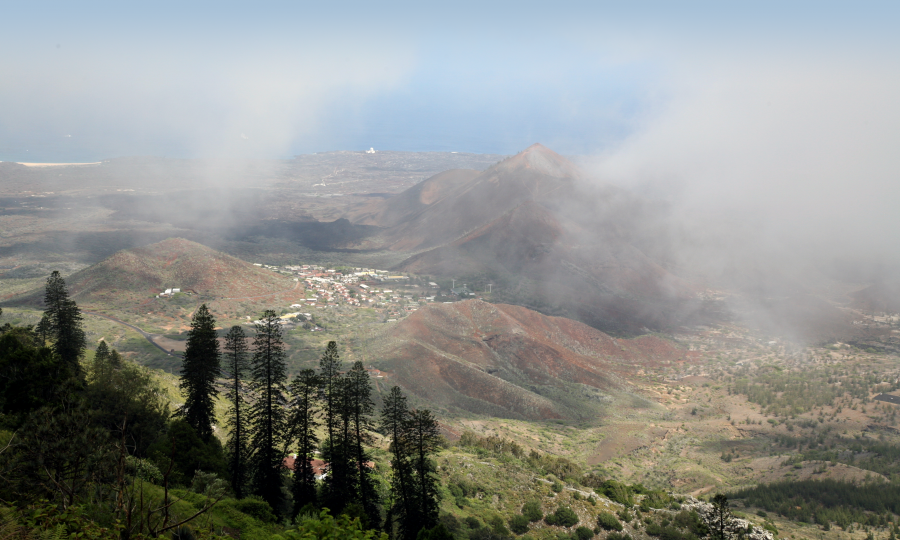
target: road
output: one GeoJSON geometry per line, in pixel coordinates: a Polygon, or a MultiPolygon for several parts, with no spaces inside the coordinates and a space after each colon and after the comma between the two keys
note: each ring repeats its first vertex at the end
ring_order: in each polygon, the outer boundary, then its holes
{"type": "Polygon", "coordinates": [[[159,349],[167,355],[173,357],[181,358],[181,355],[168,351],[153,340],[153,335],[144,331],[138,327],[107,315],[90,311],[83,311],[83,313],[103,318],[117,323],[123,325],[136,331],[149,341],[151,344],[159,349]]]}

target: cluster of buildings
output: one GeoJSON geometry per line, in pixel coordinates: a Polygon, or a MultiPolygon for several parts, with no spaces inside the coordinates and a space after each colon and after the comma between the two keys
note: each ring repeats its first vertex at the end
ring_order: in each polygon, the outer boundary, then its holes
{"type": "Polygon", "coordinates": [[[156,298],[166,298],[174,296],[174,295],[182,292],[180,288],[167,288],[165,291],[158,294],[156,298]]]}
{"type": "Polygon", "coordinates": [[[372,302],[365,294],[359,294],[360,298],[356,298],[356,293],[352,294],[345,284],[346,282],[339,278],[337,279],[326,277],[313,276],[305,279],[304,282],[307,292],[313,292],[316,297],[305,300],[308,305],[316,305],[321,303],[327,306],[334,306],[340,303],[344,303],[352,305],[359,306],[361,302],[372,302]]]}
{"type": "MultiPolygon", "coordinates": [[[[314,265],[297,265],[275,266],[258,264],[256,265],[281,273],[296,276],[295,280],[302,281],[309,295],[303,303],[291,305],[292,310],[307,307],[323,308],[341,305],[377,308],[383,312],[387,321],[393,321],[406,316],[415,311],[425,303],[435,301],[435,290],[440,288],[436,282],[430,282],[426,285],[410,284],[410,276],[390,273],[386,270],[359,267],[335,269],[314,265]],[[409,289],[421,289],[416,292],[409,289]]],[[[462,299],[473,297],[475,293],[464,284],[453,288],[449,293],[462,299]]],[[[300,314],[300,311],[282,316],[289,320],[300,314]]]]}

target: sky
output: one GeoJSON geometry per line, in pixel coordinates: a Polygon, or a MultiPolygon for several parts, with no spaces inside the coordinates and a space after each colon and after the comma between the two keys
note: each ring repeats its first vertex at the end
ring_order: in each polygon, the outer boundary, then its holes
{"type": "Polygon", "coordinates": [[[899,252],[900,152],[900,4],[856,2],[516,2],[431,4],[419,2],[247,3],[158,2],[151,4],[34,2],[5,5],[0,47],[0,161],[81,162],[126,156],[288,158],[296,154],[340,150],[450,151],[513,154],[538,141],[564,155],[588,156],[585,168],[592,177],[664,199],[695,238],[730,221],[760,241],[791,251],[799,237],[813,250],[850,249],[899,252]]]}
{"type": "Polygon", "coordinates": [[[511,154],[539,141],[563,154],[601,155],[680,138],[683,145],[722,133],[748,138],[789,135],[779,123],[812,121],[813,136],[824,138],[832,128],[836,137],[877,135],[895,121],[898,65],[897,7],[890,4],[769,3],[571,2],[460,2],[449,4],[356,2],[314,3],[106,3],[20,2],[4,7],[5,28],[0,40],[0,159],[44,161],[94,160],[128,155],[281,157],[320,151],[364,149],[457,151],[511,154]]]}

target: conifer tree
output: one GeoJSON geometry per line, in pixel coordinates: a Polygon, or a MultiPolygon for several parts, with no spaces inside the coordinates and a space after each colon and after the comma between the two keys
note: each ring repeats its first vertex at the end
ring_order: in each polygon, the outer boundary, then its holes
{"type": "Polygon", "coordinates": [[[94,380],[99,380],[105,378],[109,369],[109,359],[110,351],[108,346],[104,340],[101,340],[95,351],[92,366],[92,375],[94,380]]]}
{"type": "Polygon", "coordinates": [[[122,356],[116,349],[112,349],[109,354],[108,363],[111,369],[116,370],[122,368],[123,364],[122,356]]]}
{"type": "Polygon", "coordinates": [[[347,424],[349,428],[348,447],[349,461],[352,465],[352,472],[356,477],[353,482],[356,489],[356,497],[369,519],[369,525],[376,525],[380,520],[379,500],[372,469],[367,464],[372,458],[367,448],[372,446],[374,440],[372,435],[374,406],[371,396],[371,382],[362,362],[356,361],[346,376],[347,414],[347,424]]]}
{"type": "Polygon", "coordinates": [[[399,536],[406,540],[413,540],[422,529],[433,529],[437,525],[438,513],[439,480],[436,475],[436,469],[432,456],[438,449],[440,440],[437,421],[429,410],[409,410],[406,398],[396,385],[384,400],[381,425],[383,430],[391,439],[390,448],[392,455],[392,471],[391,492],[394,499],[389,513],[399,529],[399,536]]]}
{"type": "Polygon", "coordinates": [[[414,500],[419,507],[415,513],[419,521],[416,525],[419,529],[431,529],[437,525],[438,515],[439,480],[436,474],[436,467],[432,457],[439,449],[440,438],[438,424],[431,411],[424,409],[419,409],[411,411],[407,425],[408,439],[411,456],[412,467],[415,477],[415,495],[414,500]]]}
{"type": "Polygon", "coordinates": [[[414,527],[418,521],[414,499],[414,480],[408,435],[409,418],[410,414],[406,397],[398,387],[394,385],[384,400],[381,416],[381,429],[390,439],[391,465],[392,473],[390,489],[392,502],[388,510],[388,516],[385,527],[389,530],[396,524],[400,538],[407,540],[414,539],[419,531],[414,527]]]}
{"type": "Polygon", "coordinates": [[[64,280],[58,271],[53,271],[46,283],[44,301],[46,306],[44,314],[47,320],[47,332],[53,341],[52,349],[59,357],[68,370],[80,377],[84,377],[79,361],[86,347],[86,339],[82,324],[82,317],[76,303],[70,299],[67,287],[64,280]]]}
{"type": "Polygon", "coordinates": [[[252,388],[257,399],[249,409],[249,420],[251,431],[251,445],[254,451],[251,463],[253,493],[267,501],[274,510],[280,511],[283,502],[281,469],[284,456],[281,447],[284,437],[286,424],[285,419],[285,386],[286,378],[285,355],[280,321],[274,311],[267,310],[256,327],[250,371],[252,388]]]}
{"type": "Polygon", "coordinates": [[[305,505],[317,503],[315,474],[311,461],[318,442],[318,437],[316,431],[320,424],[318,420],[319,412],[317,403],[320,380],[316,373],[311,369],[303,369],[292,382],[290,388],[292,400],[291,405],[291,422],[297,442],[297,457],[294,462],[293,493],[295,516],[305,505]]]}
{"type": "Polygon", "coordinates": [[[45,346],[47,340],[49,339],[50,335],[49,321],[45,313],[34,329],[37,339],[37,346],[41,347],[45,346]]]}
{"type": "Polygon", "coordinates": [[[330,341],[320,362],[320,375],[323,394],[323,409],[327,439],[323,447],[323,459],[328,463],[327,474],[323,488],[322,505],[336,513],[341,511],[351,498],[353,491],[349,483],[351,479],[349,465],[347,461],[348,454],[346,445],[349,429],[346,412],[347,408],[346,382],[340,371],[341,365],[335,341],[330,341]]]}
{"type": "Polygon", "coordinates": [[[245,334],[242,328],[236,325],[231,328],[225,338],[224,351],[224,369],[226,376],[230,378],[228,398],[230,404],[228,412],[227,424],[231,433],[226,444],[226,450],[231,478],[231,482],[236,498],[240,499],[244,497],[244,486],[247,480],[247,461],[249,457],[247,412],[244,396],[244,378],[249,367],[248,358],[248,348],[245,334]]]}
{"type": "Polygon", "coordinates": [[[218,394],[215,384],[220,372],[219,346],[215,328],[215,320],[204,303],[193,316],[184,354],[180,384],[180,388],[185,398],[185,402],[181,413],[185,420],[205,442],[214,434],[212,426],[215,422],[214,400],[218,394]]]}

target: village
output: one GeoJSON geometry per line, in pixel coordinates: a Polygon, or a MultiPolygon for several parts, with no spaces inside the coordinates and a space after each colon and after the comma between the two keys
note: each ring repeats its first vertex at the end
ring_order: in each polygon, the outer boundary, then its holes
{"type": "Polygon", "coordinates": [[[450,302],[477,297],[465,285],[458,287],[454,286],[445,291],[436,283],[412,274],[394,274],[387,270],[357,267],[328,268],[315,265],[294,265],[278,266],[255,263],[255,265],[281,274],[290,275],[304,286],[306,297],[304,303],[295,303],[282,309],[281,318],[283,325],[300,324],[311,331],[319,331],[323,329],[316,325],[312,310],[344,307],[373,309],[380,314],[382,322],[394,322],[407,316],[429,302],[450,302]]]}

